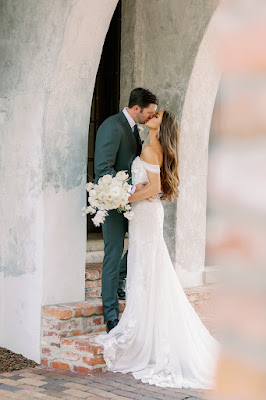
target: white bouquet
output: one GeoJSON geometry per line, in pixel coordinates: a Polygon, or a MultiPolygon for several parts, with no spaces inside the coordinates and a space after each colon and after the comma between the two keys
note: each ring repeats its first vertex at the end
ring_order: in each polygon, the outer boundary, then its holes
{"type": "Polygon", "coordinates": [[[133,212],[131,211],[131,207],[128,203],[128,199],[130,196],[130,191],[132,187],[128,182],[129,176],[125,171],[119,171],[114,178],[110,175],[105,175],[99,179],[97,184],[90,182],[86,184],[86,189],[89,194],[88,201],[90,206],[82,208],[83,215],[89,214],[94,216],[92,219],[93,224],[97,227],[104,222],[109,210],[115,209],[119,212],[123,213],[124,217],[129,220],[133,218],[133,212]]]}

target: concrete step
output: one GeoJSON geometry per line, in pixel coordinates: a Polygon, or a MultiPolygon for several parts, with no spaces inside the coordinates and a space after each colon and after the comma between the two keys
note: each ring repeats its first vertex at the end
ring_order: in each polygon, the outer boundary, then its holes
{"type": "MultiPolygon", "coordinates": [[[[86,261],[87,264],[96,263],[101,263],[103,262],[104,254],[104,242],[101,234],[91,234],[91,236],[88,236],[87,246],[86,261]]],[[[128,248],[128,238],[126,237],[124,241],[124,251],[123,253],[124,255],[128,248]]]]}

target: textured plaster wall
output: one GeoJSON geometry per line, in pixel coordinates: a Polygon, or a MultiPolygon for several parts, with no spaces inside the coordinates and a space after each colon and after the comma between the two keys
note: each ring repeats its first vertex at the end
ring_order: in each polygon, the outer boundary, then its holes
{"type": "MultiPolygon", "coordinates": [[[[160,108],[168,108],[175,113],[181,122],[182,113],[185,99],[197,54],[208,25],[219,1],[191,0],[168,0],[164,2],[157,0],[152,0],[148,2],[144,0],[123,0],[122,5],[122,45],[121,68],[121,107],[127,103],[129,93],[133,87],[142,86],[152,89],[160,98],[160,108]]],[[[187,224],[185,220],[179,221],[178,204],[175,202],[171,204],[164,204],[165,214],[164,233],[170,254],[178,273],[182,269],[190,268],[191,259],[182,260],[182,266],[177,259],[180,255],[179,248],[185,248],[189,254],[191,242],[194,240],[193,235],[188,239],[186,233],[193,231],[187,224]],[[178,224],[181,234],[177,235],[177,228],[178,224]],[[182,231],[186,237],[185,242],[182,236],[182,231]]],[[[188,149],[181,147],[180,152],[180,166],[186,159],[193,164],[192,153],[188,154],[188,149]]],[[[197,276],[196,282],[192,275],[188,281],[183,282],[184,286],[190,286],[201,283],[201,277],[197,276]]],[[[204,259],[204,250],[201,243],[201,257],[197,263],[196,269],[203,267],[204,259]]],[[[197,142],[191,139],[190,148],[196,149],[197,142]]],[[[198,101],[203,101],[204,93],[198,93],[198,101]]],[[[189,220],[189,210],[186,209],[185,216],[193,225],[193,221],[189,220]]],[[[191,112],[190,118],[195,120],[197,116],[191,112]]],[[[183,179],[182,169],[180,171],[180,179],[183,179]]],[[[194,226],[197,231],[197,222],[195,219],[194,226]]],[[[200,236],[205,237],[204,229],[200,236]]],[[[198,257],[199,252],[193,256],[198,257]]],[[[181,136],[184,134],[181,129],[181,136]]],[[[213,110],[209,110],[210,115],[213,110]]]]}
{"type": "Polygon", "coordinates": [[[81,208],[87,202],[85,193],[88,130],[90,117],[89,112],[96,74],[104,40],[117,0],[50,0],[34,1],[0,0],[1,55],[0,74],[0,124],[1,130],[0,151],[1,217],[0,264],[0,328],[0,345],[39,361],[41,304],[82,300],[84,296],[84,274],[86,250],[86,219],[81,216],[81,208]]]}

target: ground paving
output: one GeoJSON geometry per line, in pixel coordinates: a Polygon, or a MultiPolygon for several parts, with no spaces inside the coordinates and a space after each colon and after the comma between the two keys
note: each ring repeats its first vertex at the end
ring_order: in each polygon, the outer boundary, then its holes
{"type": "Polygon", "coordinates": [[[108,372],[90,376],[61,370],[39,367],[29,369],[0,374],[0,400],[8,400],[12,399],[29,400],[35,399],[46,400],[80,400],[84,399],[97,400],[127,400],[131,399],[140,400],[150,400],[154,399],[165,400],[197,400],[210,399],[212,393],[209,391],[186,389],[177,389],[161,388],[143,383],[133,378],[131,374],[121,374],[108,372]]]}

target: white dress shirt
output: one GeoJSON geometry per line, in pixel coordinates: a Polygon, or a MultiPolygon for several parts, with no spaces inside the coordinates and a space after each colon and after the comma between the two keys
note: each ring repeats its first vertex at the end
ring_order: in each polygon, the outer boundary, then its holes
{"type": "MultiPolygon", "coordinates": [[[[134,127],[136,124],[136,123],[132,117],[130,115],[127,110],[127,107],[125,107],[122,111],[126,118],[132,130],[133,133],[134,131],[134,127]]],[[[136,187],[134,184],[130,191],[130,194],[133,194],[135,192],[136,188],[136,187]]]]}
{"type": "Polygon", "coordinates": [[[130,115],[127,110],[127,107],[125,107],[122,111],[124,114],[132,130],[133,133],[134,131],[134,127],[136,124],[136,123],[132,117],[130,115]]]}

